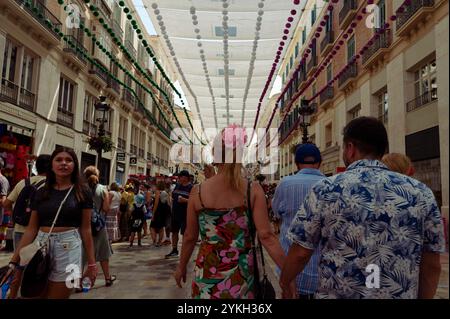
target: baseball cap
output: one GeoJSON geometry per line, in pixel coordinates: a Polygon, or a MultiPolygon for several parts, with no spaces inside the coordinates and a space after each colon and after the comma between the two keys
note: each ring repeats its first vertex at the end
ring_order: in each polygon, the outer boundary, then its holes
{"type": "Polygon", "coordinates": [[[181,170],[178,174],[179,177],[185,176],[186,177],[190,177],[190,173],[186,170],[181,170]]]}
{"type": "Polygon", "coordinates": [[[139,194],[135,196],[134,200],[137,207],[141,207],[145,203],[145,199],[143,195],[141,194],[139,194]]]}
{"type": "Polygon", "coordinates": [[[295,162],[301,164],[313,164],[321,162],[322,160],[320,152],[316,145],[311,143],[307,143],[305,144],[301,144],[296,148],[295,157],[295,162]],[[310,157],[314,159],[306,161],[305,158],[307,158],[310,157]]]}

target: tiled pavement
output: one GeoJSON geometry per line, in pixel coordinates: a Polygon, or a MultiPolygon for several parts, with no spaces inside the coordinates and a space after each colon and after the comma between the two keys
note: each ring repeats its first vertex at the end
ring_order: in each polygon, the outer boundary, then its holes
{"type": "MultiPolygon", "coordinates": [[[[75,293],[70,297],[73,299],[185,299],[190,298],[190,285],[193,266],[193,260],[197,254],[197,249],[193,252],[192,262],[189,263],[188,271],[187,282],[181,289],[177,287],[173,278],[174,271],[179,259],[165,259],[164,255],[170,251],[170,246],[152,247],[148,239],[143,239],[143,247],[137,247],[135,241],[135,246],[130,249],[127,248],[128,244],[124,243],[113,244],[114,253],[110,261],[111,273],[117,275],[117,279],[111,287],[105,287],[103,275],[99,274],[96,284],[88,293],[75,293]]],[[[439,287],[437,293],[436,298],[449,299],[449,281],[448,276],[449,266],[449,255],[447,253],[441,256],[442,264],[442,270],[439,287]]],[[[278,287],[277,280],[274,274],[274,265],[270,258],[266,258],[269,266],[267,270],[269,277],[276,288],[278,297],[280,292],[278,287]]],[[[0,266],[6,265],[11,255],[10,253],[0,252],[0,266]]]]}

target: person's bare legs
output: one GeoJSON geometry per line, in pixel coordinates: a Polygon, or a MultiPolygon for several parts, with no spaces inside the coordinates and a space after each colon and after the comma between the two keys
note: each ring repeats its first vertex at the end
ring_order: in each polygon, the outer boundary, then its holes
{"type": "Polygon", "coordinates": [[[164,228],[161,228],[158,232],[158,245],[161,245],[164,239],[164,228]]]}
{"type": "Polygon", "coordinates": [[[107,261],[101,261],[100,264],[103,271],[103,275],[104,273],[105,280],[110,279],[109,261],[110,260],[105,260],[107,261]]]}
{"type": "Polygon", "coordinates": [[[152,242],[154,244],[158,243],[157,242],[157,238],[156,240],[157,234],[155,229],[151,227],[150,229],[152,242]]]}
{"type": "Polygon", "coordinates": [[[178,232],[172,232],[172,249],[178,251],[177,246],[178,248],[178,232]]]}
{"type": "Polygon", "coordinates": [[[135,234],[133,231],[130,236],[130,247],[133,245],[134,241],[135,234]]]}
{"type": "Polygon", "coordinates": [[[142,234],[140,230],[138,233],[138,246],[141,246],[141,240],[142,234]]]}

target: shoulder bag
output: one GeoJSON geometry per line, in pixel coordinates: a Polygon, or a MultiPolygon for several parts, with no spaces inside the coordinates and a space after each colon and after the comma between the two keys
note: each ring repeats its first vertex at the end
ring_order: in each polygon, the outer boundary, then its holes
{"type": "Polygon", "coordinates": [[[252,248],[254,264],[254,276],[255,298],[261,300],[266,299],[276,299],[276,293],[274,288],[272,284],[268,278],[265,268],[264,254],[260,240],[258,239],[258,248],[256,245],[256,227],[254,223],[252,210],[251,205],[251,200],[250,193],[251,183],[252,182],[248,181],[247,192],[247,199],[248,213],[250,225],[250,232],[252,244],[252,248]],[[263,277],[261,278],[259,265],[258,254],[260,258],[263,277]]]}
{"type": "Polygon", "coordinates": [[[23,277],[21,285],[21,296],[25,298],[34,298],[42,296],[47,287],[51,262],[49,252],[49,238],[52,232],[62,208],[73,188],[73,185],[66,194],[59,207],[49,232],[45,240],[41,241],[36,240],[32,243],[24,247],[20,251],[20,265],[25,267],[23,274],[23,277]]]}
{"type": "Polygon", "coordinates": [[[105,227],[106,223],[106,219],[104,215],[101,211],[102,211],[103,203],[104,199],[102,198],[100,205],[100,207],[96,207],[95,200],[96,192],[98,185],[98,183],[93,191],[92,189],[93,197],[93,207],[91,219],[91,231],[93,236],[95,236],[105,227]]]}

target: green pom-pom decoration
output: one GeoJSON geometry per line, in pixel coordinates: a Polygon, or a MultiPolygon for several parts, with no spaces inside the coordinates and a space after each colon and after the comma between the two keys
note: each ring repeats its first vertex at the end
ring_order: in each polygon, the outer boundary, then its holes
{"type": "Polygon", "coordinates": [[[96,11],[96,7],[94,5],[90,5],[89,8],[91,11],[96,11]]]}
{"type": "Polygon", "coordinates": [[[136,30],[138,29],[137,25],[132,25],[132,27],[135,31],[136,30]]]}
{"type": "Polygon", "coordinates": [[[64,34],[63,32],[59,32],[58,34],[61,38],[62,36],[63,38],[64,34]]]}
{"type": "Polygon", "coordinates": [[[128,7],[126,7],[122,10],[127,14],[130,12],[130,11],[128,7]]]}
{"type": "Polygon", "coordinates": [[[30,3],[29,2],[25,2],[25,5],[26,7],[30,7],[30,3]]]}
{"type": "Polygon", "coordinates": [[[143,38],[143,37],[140,33],[138,36],[138,39],[142,40],[143,38]]]}
{"type": "Polygon", "coordinates": [[[84,1],[87,5],[90,1],[91,0],[84,0],[84,1]]]}
{"type": "Polygon", "coordinates": [[[131,23],[133,25],[137,25],[137,21],[136,20],[132,20],[131,23]]]}
{"type": "Polygon", "coordinates": [[[132,20],[132,18],[133,18],[131,14],[128,14],[127,17],[128,20],[132,20]]]}
{"type": "Polygon", "coordinates": [[[99,46],[102,44],[98,41],[96,41],[96,45],[99,46]]]}
{"type": "Polygon", "coordinates": [[[103,18],[99,18],[99,21],[102,25],[104,23],[104,19],[103,18]]]}
{"type": "Polygon", "coordinates": [[[31,10],[35,13],[39,12],[38,11],[36,7],[35,7],[31,10]]]}
{"type": "Polygon", "coordinates": [[[125,2],[123,1],[119,1],[119,6],[124,7],[125,6],[125,2]]]}
{"type": "Polygon", "coordinates": [[[136,32],[137,34],[141,34],[143,32],[139,29],[137,29],[136,32]]]}
{"type": "Polygon", "coordinates": [[[63,40],[66,41],[67,41],[67,37],[65,36],[63,36],[63,40]]]}
{"type": "Polygon", "coordinates": [[[98,17],[100,15],[98,11],[96,11],[93,13],[95,17],[98,17]]]}
{"type": "Polygon", "coordinates": [[[104,48],[102,50],[105,54],[107,50],[104,48]]]}
{"type": "Polygon", "coordinates": [[[63,3],[64,5],[64,0],[58,0],[58,4],[62,5],[63,3]]]}

